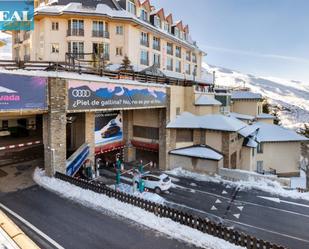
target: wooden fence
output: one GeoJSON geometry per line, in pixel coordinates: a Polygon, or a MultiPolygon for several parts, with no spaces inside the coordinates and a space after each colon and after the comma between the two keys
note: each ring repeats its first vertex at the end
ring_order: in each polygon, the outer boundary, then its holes
{"type": "Polygon", "coordinates": [[[267,241],[259,239],[227,227],[219,223],[219,224],[204,218],[189,214],[188,213],[153,202],[122,192],[116,191],[102,184],[94,182],[89,182],[85,180],[75,178],[56,172],[55,177],[61,180],[65,181],[82,188],[93,191],[97,193],[106,195],[107,196],[143,209],[154,214],[159,217],[168,218],[176,222],[198,230],[204,233],[206,233],[225,240],[231,243],[251,249],[286,249],[285,247],[276,245],[267,241]]]}
{"type": "MultiPolygon", "coordinates": [[[[4,60],[0,60],[0,67],[9,70],[14,70],[19,69],[28,70],[51,71],[58,71],[75,72],[81,74],[89,74],[107,77],[113,79],[122,79],[135,80],[141,82],[149,82],[153,83],[173,85],[188,86],[192,86],[199,83],[191,80],[181,79],[171,77],[155,76],[137,72],[131,71],[114,71],[106,70],[101,67],[94,66],[90,64],[77,61],[72,62],[71,60],[63,62],[39,61],[24,61],[4,60]]],[[[210,82],[208,85],[212,84],[210,82]]]]}

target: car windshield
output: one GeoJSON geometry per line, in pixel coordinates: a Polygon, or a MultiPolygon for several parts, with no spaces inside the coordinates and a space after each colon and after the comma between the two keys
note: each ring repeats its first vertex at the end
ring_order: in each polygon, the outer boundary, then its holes
{"type": "Polygon", "coordinates": [[[167,182],[171,179],[168,177],[167,177],[163,179],[163,182],[167,182]]]}

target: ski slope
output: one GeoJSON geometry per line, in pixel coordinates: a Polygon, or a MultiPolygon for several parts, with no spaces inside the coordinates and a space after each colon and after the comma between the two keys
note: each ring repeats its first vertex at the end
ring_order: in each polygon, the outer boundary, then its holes
{"type": "Polygon", "coordinates": [[[204,73],[211,73],[215,70],[216,78],[216,84],[221,86],[242,87],[248,87],[253,91],[261,94],[268,99],[269,102],[274,106],[278,106],[279,110],[278,115],[283,126],[296,130],[304,126],[304,123],[309,123],[309,79],[307,83],[298,81],[282,79],[273,77],[259,77],[211,65],[203,63],[204,73]]]}

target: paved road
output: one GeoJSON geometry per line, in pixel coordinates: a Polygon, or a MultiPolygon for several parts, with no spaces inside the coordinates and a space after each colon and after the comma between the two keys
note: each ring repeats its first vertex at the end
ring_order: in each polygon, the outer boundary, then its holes
{"type": "Polygon", "coordinates": [[[186,178],[176,177],[175,182],[176,188],[173,188],[169,194],[162,195],[170,204],[186,210],[224,223],[229,226],[234,227],[251,235],[294,249],[300,249],[309,248],[309,202],[280,197],[281,204],[265,198],[272,198],[276,197],[262,191],[254,190],[241,190],[221,183],[203,182],[186,178]]]}
{"type": "MultiPolygon", "coordinates": [[[[96,249],[139,249],[144,248],[151,249],[164,248],[169,249],[174,249],[196,248],[181,242],[170,239],[154,231],[147,229],[127,220],[98,212],[62,198],[37,186],[28,189],[12,193],[6,194],[0,193],[0,202],[21,216],[62,246],[67,249],[83,249],[87,248],[96,249]]],[[[54,248],[51,244],[15,219],[14,220],[25,229],[26,233],[38,243],[44,249],[54,248]]]]}
{"type": "MultiPolygon", "coordinates": [[[[172,176],[175,186],[168,194],[161,194],[167,201],[167,205],[190,212],[194,214],[220,222],[261,239],[264,239],[289,248],[302,249],[309,248],[309,202],[280,197],[280,200],[285,202],[277,203],[265,198],[278,198],[266,192],[255,190],[240,190],[232,186],[221,183],[197,181],[192,179],[172,176]]],[[[103,171],[108,178],[115,179],[109,171],[103,171]]]]}

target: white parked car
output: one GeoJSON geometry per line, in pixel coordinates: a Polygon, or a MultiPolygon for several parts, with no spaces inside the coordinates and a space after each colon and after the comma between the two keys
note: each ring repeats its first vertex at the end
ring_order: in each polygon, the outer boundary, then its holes
{"type": "MultiPolygon", "coordinates": [[[[142,173],[142,179],[144,180],[144,184],[145,188],[150,189],[155,191],[155,193],[159,194],[162,192],[168,191],[172,186],[172,184],[171,180],[169,176],[165,174],[148,173],[144,173],[143,175],[142,173]]],[[[137,184],[139,183],[137,182],[136,182],[137,184]]]]}

